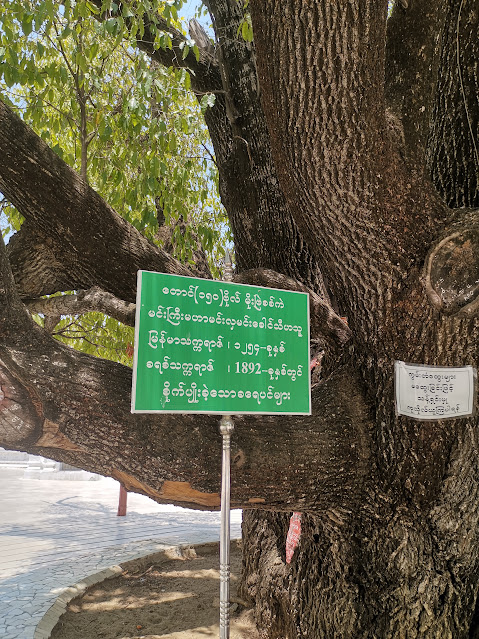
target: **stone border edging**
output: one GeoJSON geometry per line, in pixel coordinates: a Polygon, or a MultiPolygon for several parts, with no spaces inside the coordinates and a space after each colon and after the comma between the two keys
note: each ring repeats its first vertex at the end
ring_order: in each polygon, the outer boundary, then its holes
{"type": "MultiPolygon", "coordinates": [[[[34,632],[33,639],[49,639],[54,628],[57,624],[60,618],[66,611],[68,603],[77,596],[81,595],[91,586],[97,584],[110,578],[118,576],[124,572],[128,563],[142,559],[158,553],[163,553],[166,557],[168,553],[173,553],[177,556],[183,556],[192,549],[194,550],[194,544],[185,543],[174,546],[159,544],[157,549],[146,553],[141,553],[137,556],[125,560],[119,565],[113,565],[83,579],[72,586],[65,587],[63,591],[57,598],[55,602],[47,611],[37,625],[34,632]]],[[[217,541],[205,542],[199,545],[218,545],[217,541]]],[[[233,538],[231,542],[236,541],[233,538]]]]}
{"type": "Polygon", "coordinates": [[[136,561],[156,553],[171,550],[176,550],[180,554],[183,548],[190,546],[187,544],[176,546],[172,546],[159,543],[155,543],[156,549],[150,548],[147,553],[142,553],[124,560],[120,565],[113,565],[82,579],[82,580],[71,586],[64,588],[62,593],[57,598],[38,623],[34,632],[33,639],[49,639],[54,628],[57,624],[60,618],[66,611],[68,603],[77,596],[81,595],[91,586],[121,574],[125,569],[122,564],[126,565],[131,561],[136,561]]]}
{"type": "Polygon", "coordinates": [[[37,625],[34,634],[34,639],[49,639],[52,631],[66,610],[68,603],[76,597],[84,593],[88,587],[111,577],[117,576],[123,572],[123,568],[119,565],[113,565],[83,579],[79,582],[70,587],[66,587],[63,592],[59,595],[55,602],[47,611],[37,625]]]}

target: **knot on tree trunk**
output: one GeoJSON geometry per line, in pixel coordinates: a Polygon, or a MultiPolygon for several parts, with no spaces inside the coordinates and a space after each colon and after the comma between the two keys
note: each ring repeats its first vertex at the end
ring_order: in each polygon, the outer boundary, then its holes
{"type": "Polygon", "coordinates": [[[475,315],[479,310],[479,209],[468,213],[461,224],[452,229],[432,248],[426,261],[425,276],[425,282],[427,293],[431,302],[436,308],[449,315],[457,314],[471,316],[475,315]]]}

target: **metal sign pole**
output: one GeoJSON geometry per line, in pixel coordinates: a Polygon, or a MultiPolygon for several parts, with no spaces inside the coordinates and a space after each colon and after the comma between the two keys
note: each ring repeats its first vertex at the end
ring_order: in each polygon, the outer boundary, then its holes
{"type": "Polygon", "coordinates": [[[222,471],[221,498],[221,518],[220,543],[220,639],[229,639],[230,634],[229,629],[230,585],[230,449],[231,435],[234,429],[234,424],[230,415],[224,415],[220,423],[220,431],[223,438],[222,471]]]}
{"type": "MultiPolygon", "coordinates": [[[[221,517],[220,542],[220,639],[229,639],[230,635],[230,521],[230,462],[231,438],[234,428],[234,424],[230,415],[223,415],[220,424],[220,432],[222,436],[222,472],[221,495],[221,517]]],[[[225,258],[224,281],[233,281],[233,272],[231,258],[228,250],[226,250],[225,258]]]]}

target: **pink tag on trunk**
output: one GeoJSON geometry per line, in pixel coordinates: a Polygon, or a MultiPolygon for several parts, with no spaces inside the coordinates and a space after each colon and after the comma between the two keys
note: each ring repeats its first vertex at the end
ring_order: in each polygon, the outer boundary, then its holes
{"type": "Polygon", "coordinates": [[[298,545],[301,534],[301,513],[297,512],[293,512],[290,521],[290,525],[287,536],[286,543],[286,561],[288,564],[290,563],[297,545],[298,545]]]}

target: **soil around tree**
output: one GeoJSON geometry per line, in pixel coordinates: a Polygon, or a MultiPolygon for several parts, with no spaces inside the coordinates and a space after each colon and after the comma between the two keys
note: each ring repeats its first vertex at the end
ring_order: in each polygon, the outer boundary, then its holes
{"type": "MultiPolygon", "coordinates": [[[[83,595],[72,600],[50,635],[52,639],[202,639],[219,636],[219,548],[217,543],[185,548],[176,548],[121,564],[123,572],[120,576],[106,580],[90,587],[83,595]]],[[[241,542],[231,542],[231,599],[230,639],[259,639],[251,609],[237,597],[236,591],[241,571],[241,542]]]]}

